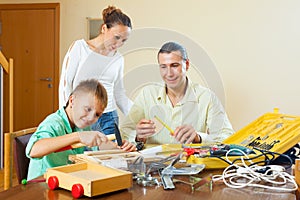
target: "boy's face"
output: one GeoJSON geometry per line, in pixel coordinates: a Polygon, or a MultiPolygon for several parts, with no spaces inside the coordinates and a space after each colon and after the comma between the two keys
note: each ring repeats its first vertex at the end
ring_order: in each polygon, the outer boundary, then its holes
{"type": "Polygon", "coordinates": [[[103,111],[100,101],[92,94],[84,94],[78,93],[76,94],[71,96],[70,99],[70,104],[72,112],[72,117],[70,117],[71,125],[73,124],[77,127],[80,128],[84,128],[91,125],[95,123],[101,115],[103,111]]]}

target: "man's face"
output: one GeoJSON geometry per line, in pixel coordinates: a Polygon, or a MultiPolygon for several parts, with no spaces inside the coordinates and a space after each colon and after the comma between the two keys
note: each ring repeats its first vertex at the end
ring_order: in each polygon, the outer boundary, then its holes
{"type": "Polygon", "coordinates": [[[186,78],[186,71],[188,70],[189,64],[188,60],[184,61],[181,55],[180,51],[173,51],[175,52],[167,53],[160,53],[158,56],[159,67],[161,76],[164,81],[169,89],[175,90],[178,88],[184,87],[186,78]]]}
{"type": "Polygon", "coordinates": [[[72,110],[71,123],[72,124],[79,128],[84,128],[91,125],[95,123],[101,115],[103,111],[100,102],[94,95],[89,93],[87,94],[83,94],[77,93],[79,94],[73,95],[70,98],[70,105],[72,110]]]}

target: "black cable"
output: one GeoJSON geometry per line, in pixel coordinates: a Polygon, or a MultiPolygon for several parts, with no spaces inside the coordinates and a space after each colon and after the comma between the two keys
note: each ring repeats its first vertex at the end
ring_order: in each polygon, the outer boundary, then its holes
{"type": "Polygon", "coordinates": [[[225,159],[221,157],[223,156],[209,156],[213,158],[218,158],[223,161],[227,163],[228,165],[232,165],[233,164],[229,162],[225,159]]]}
{"type": "MultiPolygon", "coordinates": [[[[289,161],[286,163],[288,166],[284,168],[287,169],[288,169],[292,167],[293,163],[293,160],[290,158],[291,157],[285,154],[279,154],[281,153],[272,152],[275,154],[283,157],[287,159],[289,161]]],[[[281,164],[286,164],[284,163],[283,163],[281,164]]]]}
{"type": "Polygon", "coordinates": [[[288,161],[287,163],[283,163],[283,164],[287,164],[288,166],[286,167],[285,165],[285,169],[288,169],[292,167],[293,163],[293,161],[288,155],[276,152],[266,151],[268,150],[263,150],[255,148],[253,148],[265,154],[271,154],[273,156],[272,160],[270,160],[268,164],[270,164],[274,163],[274,161],[279,157],[275,158],[275,155],[281,156],[287,159],[288,161]]]}
{"type": "MultiPolygon", "coordinates": [[[[289,169],[292,165],[293,163],[292,159],[288,156],[287,155],[275,152],[268,151],[256,148],[253,148],[256,150],[262,153],[258,155],[250,158],[243,158],[244,161],[251,161],[261,157],[263,156],[266,158],[263,160],[254,162],[249,165],[249,166],[258,165],[262,163],[265,165],[269,165],[273,163],[276,158],[275,159],[275,155],[282,156],[286,158],[289,162],[288,163],[288,167],[285,167],[285,169],[289,169]]],[[[221,160],[225,162],[229,165],[231,165],[238,161],[242,160],[242,158],[238,157],[240,158],[235,159],[231,162],[228,161],[221,156],[211,156],[211,157],[220,159],[221,160]]]]}

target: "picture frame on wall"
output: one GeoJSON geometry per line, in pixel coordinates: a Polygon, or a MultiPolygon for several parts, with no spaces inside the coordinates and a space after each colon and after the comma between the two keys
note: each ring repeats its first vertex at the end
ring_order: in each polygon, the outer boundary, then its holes
{"type": "Polygon", "coordinates": [[[101,25],[103,24],[103,19],[101,18],[95,18],[87,17],[87,33],[88,39],[92,39],[96,37],[100,32],[101,25]]]}

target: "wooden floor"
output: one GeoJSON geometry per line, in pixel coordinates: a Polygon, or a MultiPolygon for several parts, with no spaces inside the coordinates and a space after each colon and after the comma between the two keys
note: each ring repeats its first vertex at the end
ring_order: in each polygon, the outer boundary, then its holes
{"type": "MultiPolygon", "coordinates": [[[[4,190],[4,170],[2,169],[0,169],[0,192],[4,190]]],[[[17,176],[16,178],[16,174],[14,171],[13,176],[12,186],[14,186],[18,185],[17,176]]]]}

